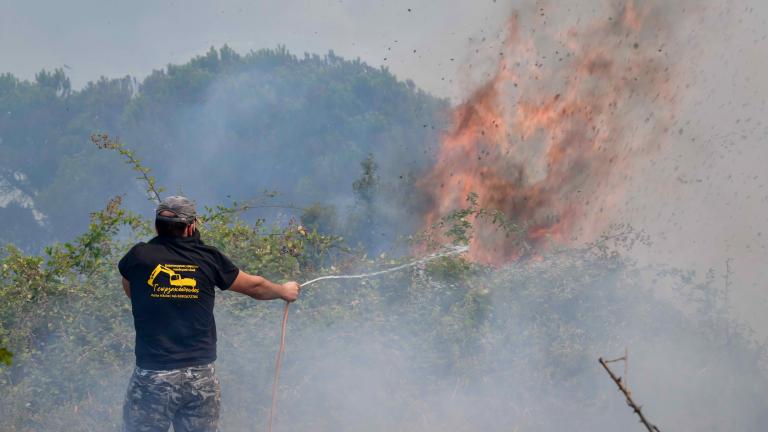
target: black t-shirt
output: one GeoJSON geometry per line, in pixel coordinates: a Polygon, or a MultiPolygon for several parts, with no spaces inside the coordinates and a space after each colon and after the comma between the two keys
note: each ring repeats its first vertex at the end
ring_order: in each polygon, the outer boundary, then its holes
{"type": "Polygon", "coordinates": [[[191,237],[186,238],[158,236],[146,243],[138,243],[120,260],[118,267],[122,276],[130,282],[132,311],[136,333],[135,353],[137,367],[153,370],[165,370],[206,364],[216,360],[216,327],[213,313],[215,293],[214,286],[228,290],[240,271],[227,257],[214,247],[205,245],[196,233],[191,237]]]}

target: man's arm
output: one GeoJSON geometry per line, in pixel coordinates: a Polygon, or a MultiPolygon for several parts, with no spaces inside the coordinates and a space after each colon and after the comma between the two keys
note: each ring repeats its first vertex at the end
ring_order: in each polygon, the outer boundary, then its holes
{"type": "Polygon", "coordinates": [[[252,275],[240,270],[235,280],[229,288],[229,290],[247,295],[258,300],[270,300],[279,298],[289,302],[295,301],[298,297],[300,288],[298,282],[288,282],[284,284],[276,284],[260,276],[252,275]]]}
{"type": "Polygon", "coordinates": [[[130,285],[129,281],[124,278],[122,278],[122,285],[125,293],[128,298],[130,299],[131,295],[130,285]]]}

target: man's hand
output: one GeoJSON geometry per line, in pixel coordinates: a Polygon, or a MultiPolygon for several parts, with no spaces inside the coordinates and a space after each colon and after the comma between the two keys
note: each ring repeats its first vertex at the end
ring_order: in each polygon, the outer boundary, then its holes
{"type": "Polygon", "coordinates": [[[283,292],[280,297],[287,302],[293,302],[298,298],[300,290],[300,285],[294,281],[290,281],[282,284],[283,292]]]}

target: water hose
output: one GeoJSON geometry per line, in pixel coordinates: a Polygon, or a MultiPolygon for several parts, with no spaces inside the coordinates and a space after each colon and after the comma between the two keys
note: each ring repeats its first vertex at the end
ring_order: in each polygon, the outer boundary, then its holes
{"type": "MultiPolygon", "coordinates": [[[[468,246],[456,246],[440,252],[394,267],[374,272],[361,274],[349,275],[328,275],[315,278],[299,285],[303,288],[320,281],[334,279],[358,279],[374,277],[412,267],[443,257],[460,254],[468,250],[468,246]]],[[[283,355],[285,347],[286,330],[290,303],[286,302],[284,308],[281,329],[279,348],[277,352],[272,390],[272,395],[271,406],[268,423],[268,432],[272,432],[273,421],[275,416],[276,410],[279,380],[283,355]]]]}

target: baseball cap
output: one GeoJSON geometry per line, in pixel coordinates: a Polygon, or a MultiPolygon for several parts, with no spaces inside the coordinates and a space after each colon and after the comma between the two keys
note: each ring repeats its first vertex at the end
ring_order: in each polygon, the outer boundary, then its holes
{"type": "Polygon", "coordinates": [[[196,211],[194,201],[182,196],[170,196],[163,199],[159,204],[156,210],[156,219],[158,220],[172,222],[182,222],[188,224],[190,224],[196,220],[196,211]],[[161,216],[160,213],[166,211],[172,212],[176,216],[161,216]]]}

